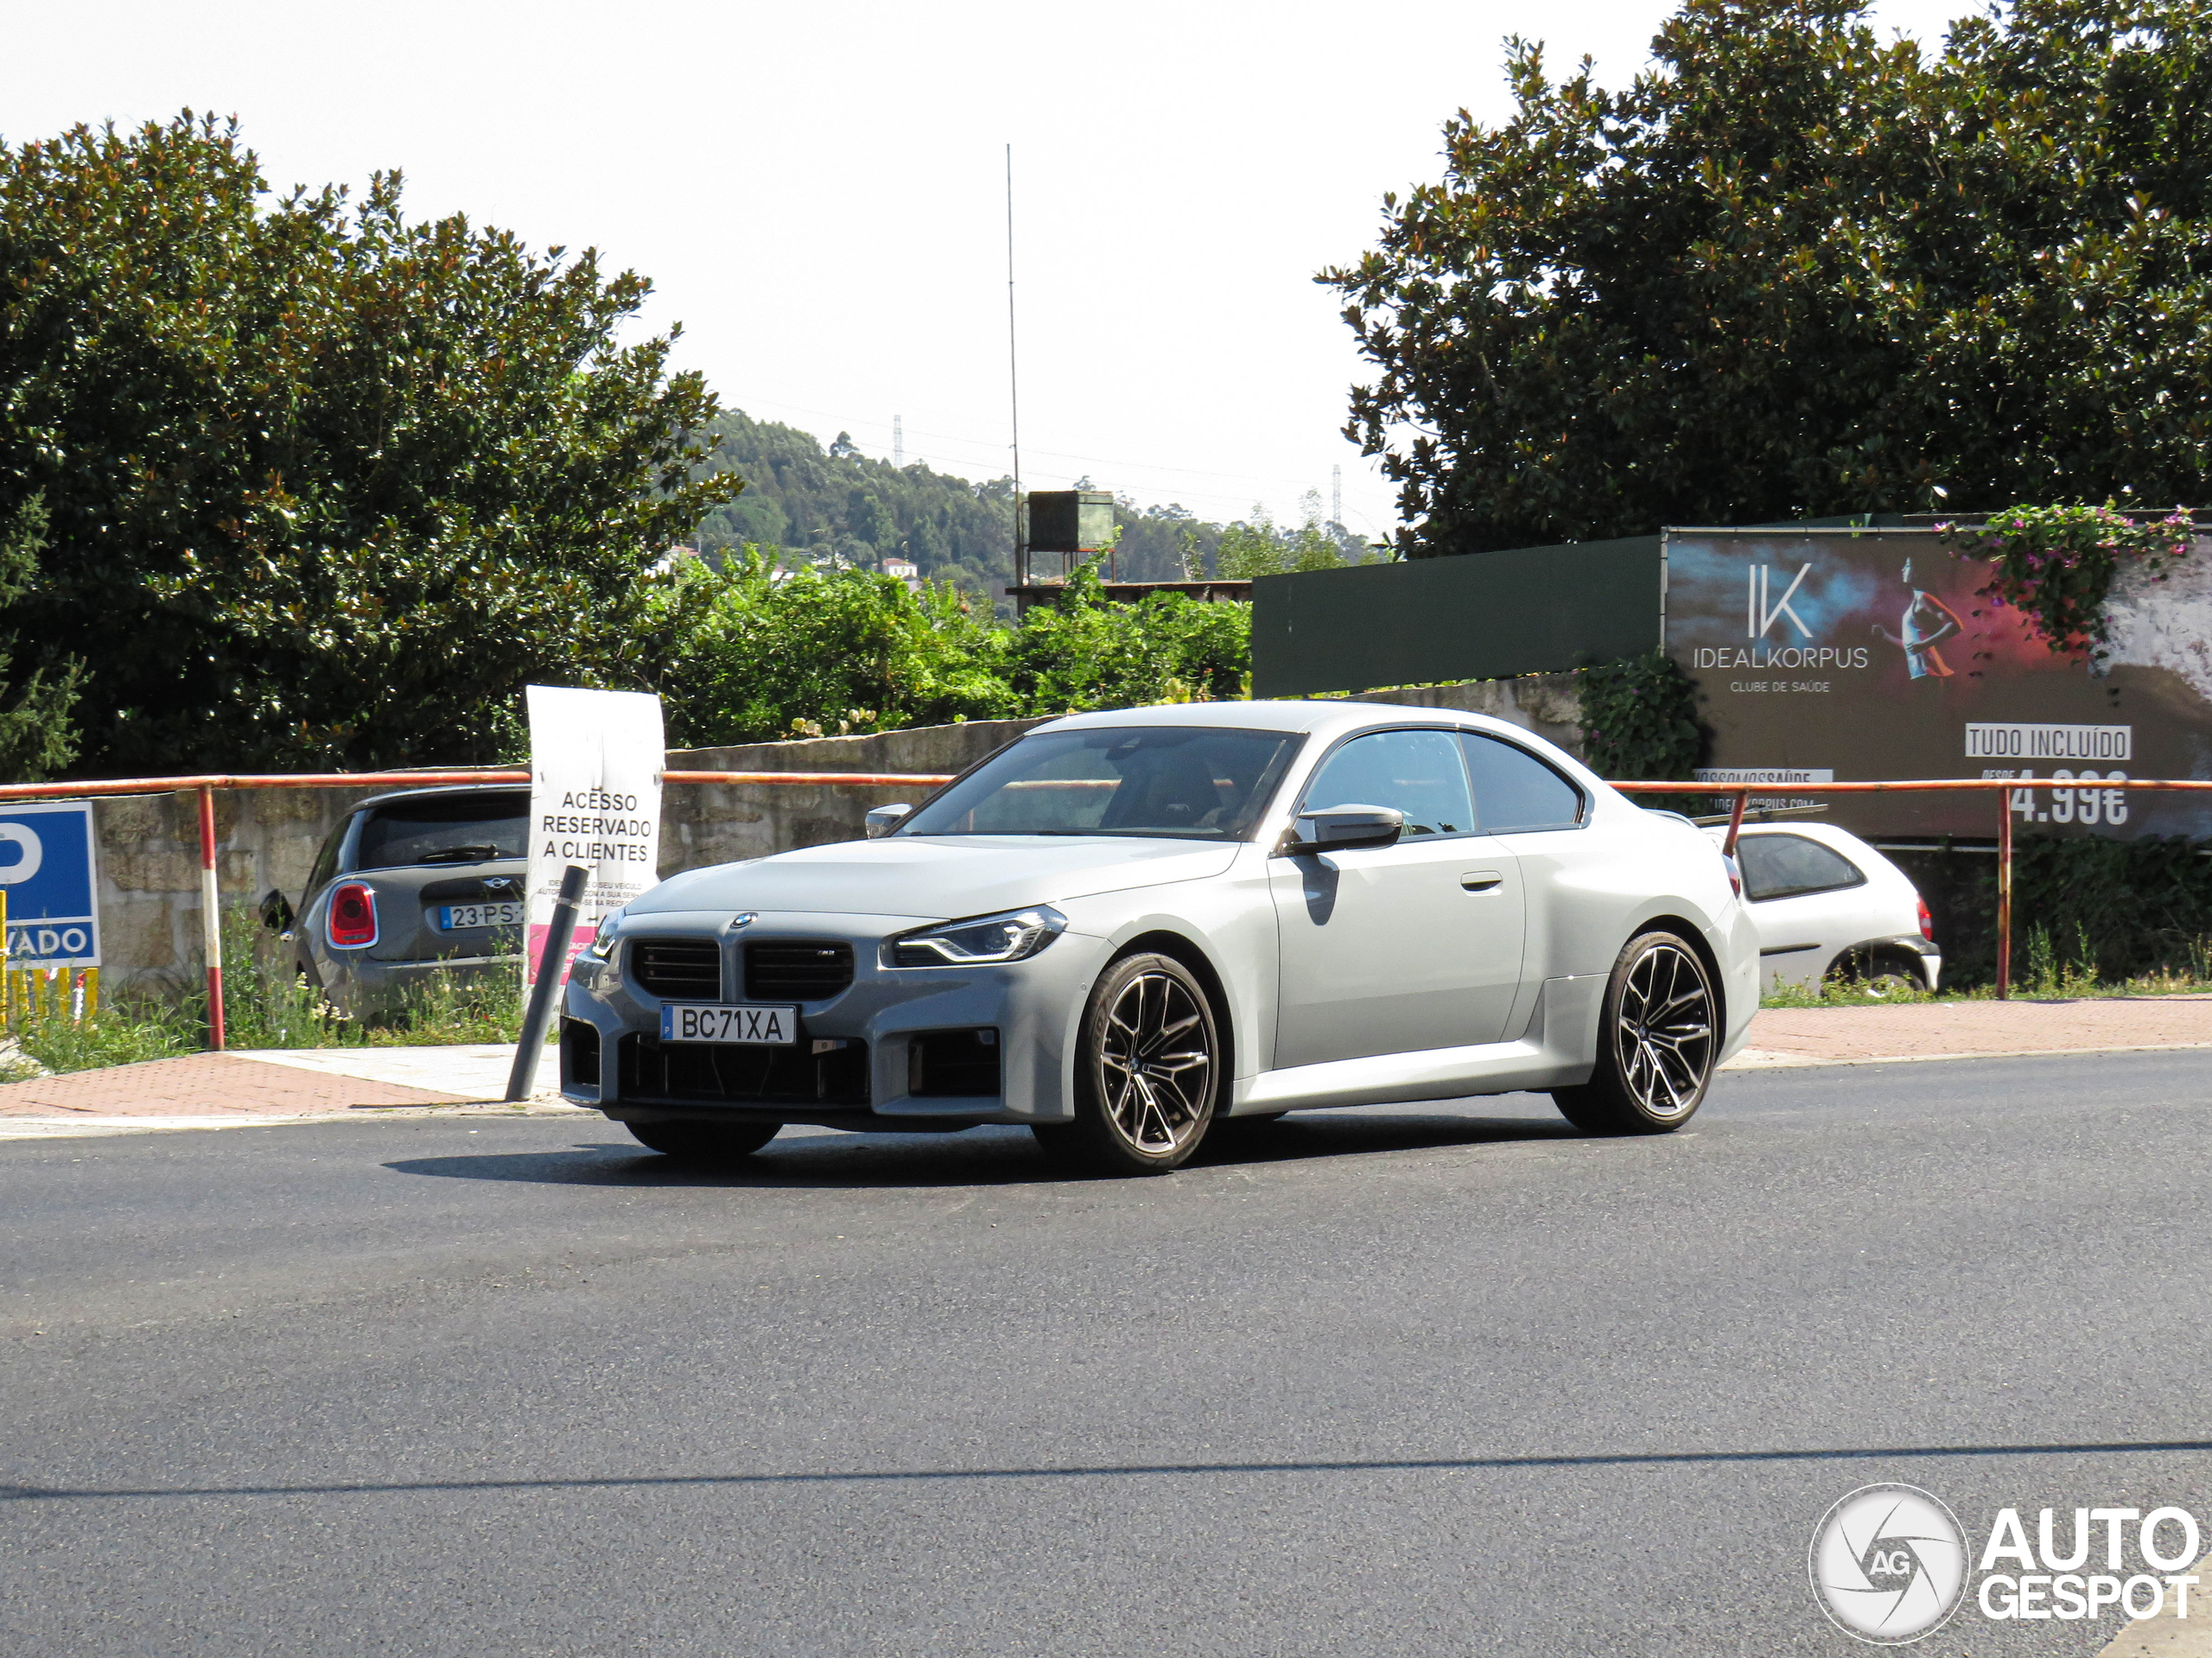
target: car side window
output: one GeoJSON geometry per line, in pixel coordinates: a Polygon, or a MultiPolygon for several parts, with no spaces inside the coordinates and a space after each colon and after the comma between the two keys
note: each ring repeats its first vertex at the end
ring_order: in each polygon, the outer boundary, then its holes
{"type": "Polygon", "coordinates": [[[1472,784],[1477,826],[1483,834],[1501,834],[1579,827],[1586,803],[1580,791],[1544,762],[1515,745],[1475,733],[1463,733],[1461,738],[1472,784]]]}
{"type": "Polygon", "coordinates": [[[1452,735],[1436,730],[1404,730],[1369,734],[1347,741],[1325,760],[1306,792],[1305,805],[1310,810],[1355,804],[1395,809],[1404,815],[1406,836],[1465,834],[1474,828],[1474,815],[1465,769],[1452,735]]]}
{"type": "Polygon", "coordinates": [[[1806,836],[1787,834],[1741,835],[1736,852],[1744,877],[1746,895],[1754,901],[1777,899],[1863,885],[1867,878],[1853,863],[1833,849],[1806,836]]]}
{"type": "Polygon", "coordinates": [[[353,820],[350,814],[342,819],[327,837],[316,859],[306,886],[306,897],[309,899],[335,875],[340,852],[353,820]]]}

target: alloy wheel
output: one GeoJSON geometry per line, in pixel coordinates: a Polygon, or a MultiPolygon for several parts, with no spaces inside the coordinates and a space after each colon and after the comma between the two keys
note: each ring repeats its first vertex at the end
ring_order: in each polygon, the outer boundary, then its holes
{"type": "Polygon", "coordinates": [[[1633,962],[1623,985],[1616,1018],[1615,1041],[1620,1078],[1643,1110],[1657,1121],[1688,1114],[1700,1102],[1713,1052],[1714,1001],[1702,964],[1678,944],[1656,941],[1633,962]]]}
{"type": "Polygon", "coordinates": [[[1116,998],[1105,1022],[1099,1055],[1101,1092],[1106,1116],[1119,1139],[1147,1157],[1166,1156],[1180,1150],[1202,1132],[1215,1064],[1208,1020],[1190,988],[1163,973],[1146,972],[1130,980],[1116,998]]]}

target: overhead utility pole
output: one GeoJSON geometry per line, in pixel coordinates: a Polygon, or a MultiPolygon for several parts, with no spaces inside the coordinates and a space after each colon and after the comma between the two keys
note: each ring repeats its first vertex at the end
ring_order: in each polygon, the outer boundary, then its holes
{"type": "Polygon", "coordinates": [[[1011,164],[1011,142],[1006,145],[1006,183],[1010,403],[1013,473],[1015,585],[1026,588],[1029,581],[1027,550],[1023,532],[1019,450],[1018,365],[1016,351],[1014,249],[1014,216],[1011,164]]]}

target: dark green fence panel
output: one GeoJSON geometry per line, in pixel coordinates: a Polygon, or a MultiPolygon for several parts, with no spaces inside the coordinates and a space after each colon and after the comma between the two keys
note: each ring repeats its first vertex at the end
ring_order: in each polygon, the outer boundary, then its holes
{"type": "Polygon", "coordinates": [[[1662,631],[1662,539],[1656,536],[1452,556],[1263,577],[1254,582],[1253,696],[1283,697],[1571,670],[1585,659],[1610,660],[1659,648],[1662,631]]]}

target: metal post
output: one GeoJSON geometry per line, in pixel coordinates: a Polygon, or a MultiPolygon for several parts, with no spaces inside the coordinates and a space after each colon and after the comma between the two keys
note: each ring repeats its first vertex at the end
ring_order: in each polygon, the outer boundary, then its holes
{"type": "Polygon", "coordinates": [[[1748,800],[1748,791],[1738,791],[1733,797],[1730,823],[1724,845],[1724,853],[1732,857],[1735,854],[1738,837],[1748,800]]]}
{"type": "Polygon", "coordinates": [[[216,841],[212,786],[202,785],[198,791],[199,820],[201,862],[201,898],[203,914],[203,944],[208,1002],[208,1026],[210,1045],[215,1051],[224,1051],[226,1041],[219,901],[216,860],[216,841]]]}
{"type": "Polygon", "coordinates": [[[1006,189],[1008,292],[1009,377],[1013,503],[1014,517],[1014,572],[1016,587],[1027,587],[1031,579],[1027,537],[1023,522],[1019,450],[1018,361],[1016,351],[1013,189],[1011,167],[1011,142],[1006,145],[1006,189]]]}
{"type": "Polygon", "coordinates": [[[570,864],[565,869],[528,1007],[505,1099],[508,1103],[526,1101],[534,1089],[536,1072],[567,966],[567,954],[589,873],[586,867],[570,864]]]}
{"type": "Polygon", "coordinates": [[[1998,1000],[2009,998],[2010,964],[2012,950],[2012,937],[2013,796],[2010,788],[1997,791],[2001,810],[1999,829],[1998,912],[1998,952],[1994,994],[1998,1000]]]}

